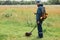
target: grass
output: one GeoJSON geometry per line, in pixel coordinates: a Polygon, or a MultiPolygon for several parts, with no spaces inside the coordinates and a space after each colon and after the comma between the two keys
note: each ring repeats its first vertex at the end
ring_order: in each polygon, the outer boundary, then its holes
{"type": "Polygon", "coordinates": [[[27,37],[25,36],[25,32],[27,32],[31,31],[34,26],[35,26],[36,22],[35,23],[36,19],[35,21],[35,14],[34,16],[33,12],[36,12],[36,6],[31,6],[33,7],[29,6],[25,7],[24,5],[23,9],[21,6],[0,6],[1,10],[0,11],[0,40],[60,40],[60,11],[59,13],[60,7],[56,6],[45,6],[46,8],[47,13],[49,14],[47,19],[43,22],[43,26],[44,38],[42,39],[37,38],[38,34],[37,36],[38,32],[37,34],[37,27],[33,32],[33,33],[31,37],[27,37]],[[7,15],[7,13],[9,17],[4,16],[7,15]],[[52,11],[51,9],[52,7],[52,11]],[[11,16],[10,17],[10,15],[11,15],[11,16]]]}

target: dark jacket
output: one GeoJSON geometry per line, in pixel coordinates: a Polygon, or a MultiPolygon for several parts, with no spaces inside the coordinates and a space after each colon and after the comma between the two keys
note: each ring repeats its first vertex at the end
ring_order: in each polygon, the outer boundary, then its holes
{"type": "Polygon", "coordinates": [[[37,10],[36,19],[37,21],[41,19],[40,18],[42,14],[42,10],[43,6],[39,6],[37,10]]]}

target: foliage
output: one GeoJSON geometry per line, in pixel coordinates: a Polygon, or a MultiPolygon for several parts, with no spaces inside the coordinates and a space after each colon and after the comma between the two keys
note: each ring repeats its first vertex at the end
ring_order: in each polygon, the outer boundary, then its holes
{"type": "Polygon", "coordinates": [[[35,4],[35,1],[0,1],[0,5],[28,5],[35,4]]]}
{"type": "Polygon", "coordinates": [[[60,0],[49,0],[49,2],[48,0],[49,4],[60,4],[60,0]]]}

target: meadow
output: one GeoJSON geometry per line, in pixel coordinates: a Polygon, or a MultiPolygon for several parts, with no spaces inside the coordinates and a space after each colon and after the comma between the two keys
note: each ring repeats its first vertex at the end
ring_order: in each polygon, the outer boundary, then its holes
{"type": "Polygon", "coordinates": [[[35,29],[30,37],[26,37],[25,34],[25,32],[30,32],[32,29],[36,24],[36,16],[33,14],[35,13],[37,9],[36,5],[9,5],[11,6],[7,5],[9,6],[5,5],[0,5],[0,40],[60,40],[60,5],[45,5],[46,11],[48,13],[48,17],[43,23],[43,28],[44,38],[41,39],[37,38],[38,34],[37,32],[37,28],[35,29]]]}

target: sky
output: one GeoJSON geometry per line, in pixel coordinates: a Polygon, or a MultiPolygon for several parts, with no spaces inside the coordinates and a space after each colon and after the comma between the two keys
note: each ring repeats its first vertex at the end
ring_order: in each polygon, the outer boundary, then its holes
{"type": "MultiPolygon", "coordinates": [[[[41,0],[41,2],[45,2],[49,0],[41,0]]],[[[15,0],[16,1],[22,1],[20,0],[15,0]]],[[[29,0],[24,0],[27,1],[31,1],[29,0]]],[[[12,0],[10,0],[12,1],[14,1],[12,0]]],[[[0,0],[1,1],[3,0],[0,0]]],[[[5,1],[6,1],[7,0],[5,0],[5,1]]]]}

